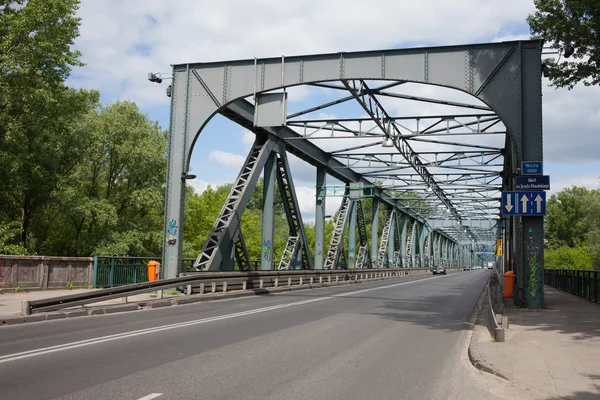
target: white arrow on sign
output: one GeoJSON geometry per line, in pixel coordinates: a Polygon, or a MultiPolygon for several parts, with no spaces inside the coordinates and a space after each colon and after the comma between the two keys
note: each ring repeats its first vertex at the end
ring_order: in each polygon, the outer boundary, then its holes
{"type": "Polygon", "coordinates": [[[543,201],[542,197],[538,194],[536,198],[535,199],[536,205],[536,209],[537,213],[541,213],[541,205],[543,201]]]}
{"type": "Polygon", "coordinates": [[[526,214],[528,209],[527,207],[528,197],[524,194],[521,198],[522,207],[521,212],[525,214],[525,212],[526,214]]]}
{"type": "Polygon", "coordinates": [[[511,194],[507,194],[506,204],[505,207],[508,212],[509,212],[513,209],[512,202],[512,198],[511,194]]]}

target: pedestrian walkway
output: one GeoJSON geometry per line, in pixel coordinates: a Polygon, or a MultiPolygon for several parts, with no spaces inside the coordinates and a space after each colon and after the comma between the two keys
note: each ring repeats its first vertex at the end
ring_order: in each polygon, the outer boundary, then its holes
{"type": "MultiPolygon", "coordinates": [[[[0,295],[0,319],[3,317],[13,317],[21,315],[21,305],[23,300],[32,301],[88,292],[99,289],[73,289],[71,290],[25,291],[16,293],[12,292],[5,292],[0,295]]],[[[153,300],[160,298],[158,293],[154,292],[127,297],[127,302],[135,302],[153,300]]],[[[118,304],[122,304],[126,301],[123,299],[114,299],[90,304],[90,306],[101,306],[118,304]]],[[[163,291],[163,299],[179,296],[179,293],[175,291],[163,291]]]]}
{"type": "Polygon", "coordinates": [[[533,310],[513,308],[504,310],[510,324],[503,343],[494,342],[488,328],[487,320],[488,316],[487,301],[481,311],[479,321],[476,326],[471,344],[471,352],[481,359],[482,366],[491,369],[494,373],[532,390],[529,398],[552,399],[600,399],[600,305],[545,285],[545,308],[541,310],[533,310]]]}

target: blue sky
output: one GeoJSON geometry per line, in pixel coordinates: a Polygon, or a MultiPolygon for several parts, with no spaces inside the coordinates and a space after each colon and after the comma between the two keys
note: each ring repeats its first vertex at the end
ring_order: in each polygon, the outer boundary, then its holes
{"type": "MultiPolygon", "coordinates": [[[[385,0],[367,2],[351,0],[297,0],[292,3],[270,0],[237,2],[233,0],[211,1],[175,0],[167,2],[159,0],[85,0],[81,7],[82,27],[76,45],[82,52],[86,67],[76,69],[69,83],[74,86],[99,89],[104,102],[134,100],[144,113],[167,129],[169,122],[169,100],[164,93],[169,81],[159,85],[146,81],[148,71],[169,73],[172,64],[273,56],[420,46],[474,43],[529,38],[526,16],[534,10],[533,0],[507,0],[503,1],[471,0],[414,2],[385,0]]],[[[600,99],[597,88],[576,87],[573,91],[548,89],[544,82],[545,173],[551,175],[552,192],[573,184],[597,188],[600,166],[596,152],[600,145],[597,129],[600,124],[600,99]]],[[[245,158],[252,138],[242,128],[218,116],[204,130],[197,143],[191,162],[192,170],[199,176],[192,184],[199,192],[210,184],[230,182],[239,172],[239,161],[245,158]]],[[[314,169],[294,163],[293,167],[302,207],[310,220],[314,201],[314,169]]],[[[306,108],[324,99],[320,91],[301,89],[290,92],[289,111],[306,108]]],[[[351,106],[340,106],[334,110],[339,117],[356,109],[351,106]]],[[[337,206],[333,201],[330,210],[337,206]]]]}

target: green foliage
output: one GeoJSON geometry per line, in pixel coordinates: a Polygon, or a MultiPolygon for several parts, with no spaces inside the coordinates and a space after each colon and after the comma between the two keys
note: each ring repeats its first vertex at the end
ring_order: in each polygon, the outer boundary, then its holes
{"type": "Polygon", "coordinates": [[[586,248],[589,255],[592,263],[593,269],[600,270],[600,226],[596,225],[596,227],[586,234],[586,248]]]}
{"type": "Polygon", "coordinates": [[[25,249],[22,245],[13,243],[18,243],[21,231],[20,223],[16,221],[8,222],[0,225],[0,254],[7,254],[26,255],[27,253],[25,249]]]}
{"type": "Polygon", "coordinates": [[[48,221],[47,232],[42,248],[46,254],[50,249],[53,253],[68,255],[86,255],[113,254],[134,256],[152,254],[160,254],[162,238],[163,187],[166,170],[166,132],[162,131],[156,122],[150,122],[132,102],[119,102],[109,106],[102,106],[90,112],[82,121],[78,128],[79,134],[87,138],[87,145],[79,162],[58,188],[54,206],[49,210],[52,222],[48,221]]]}
{"type": "MultiPolygon", "coordinates": [[[[198,195],[188,186],[186,193],[186,205],[184,217],[184,257],[197,257],[213,226],[231,189],[232,183],[214,188],[209,186],[202,194],[198,195]]],[[[260,260],[262,247],[262,215],[264,182],[262,177],[258,182],[241,220],[243,234],[251,260],[260,260]]],[[[273,247],[274,251],[273,262],[278,263],[282,256],[289,236],[289,228],[279,191],[276,189],[275,212],[275,227],[273,247]]],[[[314,259],[315,233],[315,224],[304,224],[311,259],[314,259]]],[[[325,226],[325,250],[329,246],[334,226],[334,220],[327,220],[325,226]]]]}
{"type": "Polygon", "coordinates": [[[394,197],[398,198],[402,203],[419,214],[425,218],[429,217],[433,213],[433,209],[431,205],[425,200],[424,200],[422,196],[417,193],[413,192],[404,192],[406,193],[396,194],[394,197]]]}
{"type": "Polygon", "coordinates": [[[575,247],[562,246],[556,249],[546,249],[544,253],[544,268],[553,269],[568,269],[587,270],[592,269],[592,261],[590,256],[585,248],[581,246],[575,247]]]}
{"type": "Polygon", "coordinates": [[[20,238],[8,244],[19,246],[31,254],[40,250],[39,231],[44,228],[31,222],[43,217],[47,206],[53,201],[52,194],[62,180],[78,162],[85,139],[79,136],[75,128],[75,121],[97,103],[99,93],[67,88],[64,83],[70,72],[72,66],[82,65],[78,59],[79,53],[70,49],[78,33],[79,20],[75,15],[80,2],[73,0],[51,0],[9,1],[0,1],[0,166],[0,191],[3,195],[3,200],[0,204],[0,221],[20,221],[20,238]]]}
{"type": "Polygon", "coordinates": [[[575,247],[581,245],[585,242],[585,234],[590,231],[592,225],[593,209],[600,201],[600,193],[595,190],[589,190],[583,187],[577,187],[573,186],[551,196],[547,203],[547,213],[545,219],[545,235],[549,248],[557,248],[563,246],[575,247]]]}
{"type": "Polygon", "coordinates": [[[536,12],[527,18],[533,38],[545,40],[546,44],[558,49],[567,44],[572,45],[575,51],[571,59],[580,61],[567,61],[545,60],[550,70],[550,78],[555,87],[565,87],[572,89],[577,83],[582,81],[587,86],[600,84],[600,2],[596,0],[535,0],[536,12]],[[581,60],[588,57],[587,61],[581,60]]]}
{"type": "Polygon", "coordinates": [[[590,190],[583,187],[577,187],[573,186],[551,196],[547,203],[547,211],[544,224],[546,241],[545,260],[547,268],[567,268],[571,265],[577,269],[600,268],[600,190],[590,190]]]}

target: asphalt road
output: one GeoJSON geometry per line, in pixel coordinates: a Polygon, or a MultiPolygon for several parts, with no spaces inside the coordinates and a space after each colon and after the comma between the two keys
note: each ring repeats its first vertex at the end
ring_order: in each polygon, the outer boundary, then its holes
{"type": "Polygon", "coordinates": [[[452,273],[446,276],[431,276],[395,279],[328,289],[308,290],[135,312],[11,326],[0,329],[0,399],[116,399],[123,400],[212,399],[329,399],[494,399],[482,379],[466,360],[466,346],[470,328],[467,322],[489,274],[487,270],[452,273]]]}

